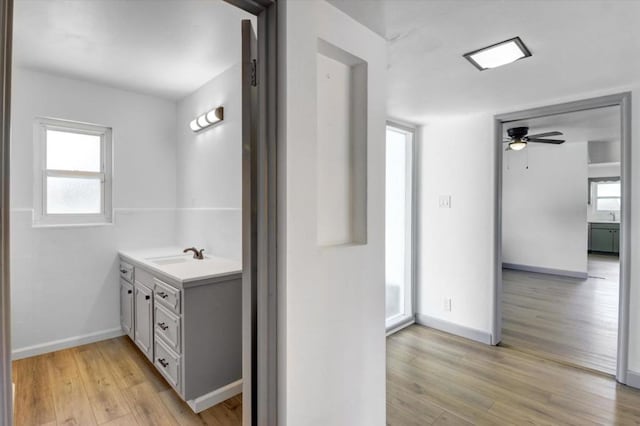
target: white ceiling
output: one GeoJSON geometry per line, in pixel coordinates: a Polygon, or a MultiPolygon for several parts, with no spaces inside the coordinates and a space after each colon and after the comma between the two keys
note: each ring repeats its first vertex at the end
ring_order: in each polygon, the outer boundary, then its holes
{"type": "Polygon", "coordinates": [[[249,17],[245,12],[219,0],[137,0],[133,1],[115,0],[17,0],[14,9],[14,65],[87,80],[176,100],[188,95],[215,76],[240,61],[240,21],[249,17]]]}
{"type": "Polygon", "coordinates": [[[470,1],[360,0],[328,0],[334,5],[387,38],[389,51],[388,112],[390,116],[419,124],[424,123],[432,116],[486,112],[508,112],[514,107],[544,104],[550,100],[575,96],[603,89],[622,87],[640,79],[640,1],[612,0],[575,1],[571,0],[526,0],[512,1],[492,0],[470,1]],[[533,56],[497,69],[479,71],[463,58],[462,54],[519,35],[532,52],[533,56]]]}
{"type": "Polygon", "coordinates": [[[506,138],[506,129],[514,127],[520,127],[524,126],[529,127],[529,134],[543,133],[550,131],[560,131],[564,136],[550,137],[556,139],[565,139],[567,143],[576,142],[594,141],[605,142],[620,142],[620,119],[619,106],[602,108],[556,115],[545,117],[511,122],[503,124],[504,134],[506,138]]]}
{"type": "MultiPolygon", "coordinates": [[[[527,126],[530,135],[552,131],[560,131],[564,135],[548,137],[555,139],[563,139],[567,143],[588,142],[589,163],[611,163],[620,161],[620,131],[621,125],[619,107],[615,106],[556,115],[533,119],[510,122],[503,125],[504,137],[507,138],[507,128],[527,126]]],[[[526,149],[549,148],[550,145],[531,143],[526,149]]]]}

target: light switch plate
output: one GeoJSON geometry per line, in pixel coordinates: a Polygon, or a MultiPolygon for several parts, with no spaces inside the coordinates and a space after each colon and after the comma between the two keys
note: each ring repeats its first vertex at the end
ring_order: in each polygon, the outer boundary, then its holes
{"type": "Polygon", "coordinates": [[[451,196],[449,195],[440,195],[439,198],[439,207],[442,208],[451,208],[451,196]]]}

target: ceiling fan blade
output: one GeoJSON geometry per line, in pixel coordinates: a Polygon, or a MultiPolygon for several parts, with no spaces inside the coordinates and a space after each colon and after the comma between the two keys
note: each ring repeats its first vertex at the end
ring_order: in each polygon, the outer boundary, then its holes
{"type": "Polygon", "coordinates": [[[543,143],[556,144],[561,144],[565,142],[565,140],[553,139],[546,139],[528,138],[527,142],[543,143]]]}
{"type": "Polygon", "coordinates": [[[553,131],[551,132],[542,133],[538,134],[528,135],[528,137],[531,141],[532,138],[536,138],[552,136],[558,136],[563,135],[563,133],[558,131],[553,131]]]}

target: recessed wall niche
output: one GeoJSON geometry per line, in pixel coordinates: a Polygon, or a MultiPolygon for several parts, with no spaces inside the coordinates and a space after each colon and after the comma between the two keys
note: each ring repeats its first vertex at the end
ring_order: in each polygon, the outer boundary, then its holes
{"type": "Polygon", "coordinates": [[[324,40],[318,38],[316,59],[317,77],[317,241],[319,246],[335,246],[367,243],[367,62],[324,40]]]}

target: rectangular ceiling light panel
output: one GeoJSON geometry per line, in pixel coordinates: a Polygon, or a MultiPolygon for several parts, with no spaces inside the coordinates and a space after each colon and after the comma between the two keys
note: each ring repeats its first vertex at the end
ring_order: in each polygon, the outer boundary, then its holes
{"type": "Polygon", "coordinates": [[[531,56],[531,53],[519,37],[517,37],[462,55],[480,70],[484,70],[497,67],[511,63],[523,58],[531,56]]]}

